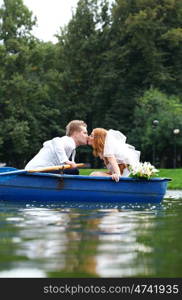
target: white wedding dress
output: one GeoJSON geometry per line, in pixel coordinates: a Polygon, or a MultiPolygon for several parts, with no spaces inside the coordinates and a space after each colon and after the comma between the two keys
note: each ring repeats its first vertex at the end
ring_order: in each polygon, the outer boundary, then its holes
{"type": "MultiPolygon", "coordinates": [[[[135,147],[131,145],[126,143],[126,136],[124,135],[119,131],[114,130],[110,129],[107,133],[105,141],[104,148],[103,156],[107,158],[108,157],[114,156],[116,159],[118,164],[135,165],[139,162],[140,158],[140,151],[135,150],[135,147]]],[[[123,172],[122,177],[128,177],[130,173],[128,169],[129,168],[125,168],[123,172]]],[[[111,171],[112,171],[112,166],[109,164],[107,164],[107,168],[111,171]]]]}

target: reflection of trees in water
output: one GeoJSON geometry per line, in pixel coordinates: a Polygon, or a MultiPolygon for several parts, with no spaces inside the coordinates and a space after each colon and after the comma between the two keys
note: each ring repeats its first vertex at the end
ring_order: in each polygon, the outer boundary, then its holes
{"type": "Polygon", "coordinates": [[[181,239],[182,225],[182,199],[174,200],[170,199],[165,201],[164,205],[164,211],[155,215],[153,223],[154,225],[142,235],[140,235],[140,240],[143,239],[143,243],[147,246],[152,244],[152,255],[146,255],[144,259],[148,259],[148,265],[150,261],[150,263],[153,268],[153,272],[151,272],[151,276],[156,277],[170,277],[172,278],[177,277],[182,278],[182,243],[181,239]]]}
{"type": "MultiPolygon", "coordinates": [[[[88,216],[88,212],[84,213],[85,212],[81,213],[77,211],[70,211],[69,215],[69,219],[68,230],[66,231],[67,241],[66,247],[67,247],[66,253],[64,253],[65,257],[65,267],[59,271],[48,273],[50,277],[54,276],[67,277],[65,276],[76,277],[97,277],[96,266],[96,257],[99,240],[97,232],[98,232],[98,225],[100,222],[100,218],[91,217],[90,219],[88,216]]],[[[94,214],[93,210],[91,214],[94,214]]]]}
{"type": "Polygon", "coordinates": [[[114,210],[109,214],[105,215],[99,225],[99,229],[104,233],[100,236],[100,243],[98,249],[99,253],[97,257],[97,268],[99,272],[100,277],[118,277],[135,276],[136,272],[135,268],[133,268],[134,262],[138,254],[132,249],[136,244],[136,229],[138,225],[138,222],[132,218],[128,218],[128,212],[119,210],[114,210]]]}
{"type": "Polygon", "coordinates": [[[56,276],[60,277],[69,276],[74,276],[83,275],[83,277],[90,276],[97,276],[96,271],[96,267],[95,256],[98,243],[98,234],[94,234],[97,232],[97,225],[100,220],[94,217],[88,218],[89,213],[79,212],[73,209],[59,209],[37,208],[30,208],[26,209],[22,209],[20,213],[21,217],[21,222],[19,222],[13,226],[16,229],[19,242],[14,250],[14,254],[10,253],[15,257],[15,261],[24,256],[27,260],[17,262],[17,269],[21,264],[21,267],[30,267],[31,262],[31,268],[37,268],[46,272],[51,277],[56,276]]]}
{"type": "Polygon", "coordinates": [[[138,223],[133,216],[129,217],[126,211],[122,212],[117,209],[95,210],[60,209],[34,208],[21,209],[19,213],[20,222],[15,223],[16,235],[19,239],[13,254],[16,260],[20,259],[17,263],[17,267],[26,267],[37,268],[46,272],[49,277],[90,277],[99,277],[128,276],[132,275],[131,266],[137,255],[133,250],[136,243],[136,232],[135,228],[138,223]]]}
{"type": "MultiPolygon", "coordinates": [[[[76,215],[71,213],[69,214],[70,220],[70,226],[67,235],[68,242],[67,247],[67,253],[65,257],[65,268],[61,270],[61,273],[49,273],[49,276],[60,276],[64,277],[69,276],[86,277],[90,276],[107,277],[128,276],[132,276],[136,275],[136,269],[132,268],[137,256],[137,251],[132,251],[136,245],[136,229],[138,225],[138,220],[133,222],[132,222],[131,218],[128,219],[126,212],[119,211],[118,209],[110,209],[108,210],[92,211],[88,216],[88,212],[84,213],[77,212],[76,215]]],[[[141,244],[139,248],[143,248],[141,244]]]]}
{"type": "Polygon", "coordinates": [[[136,277],[140,276],[149,277],[181,276],[181,264],[182,258],[181,253],[181,241],[179,237],[182,228],[181,215],[182,206],[180,206],[177,200],[173,201],[173,207],[170,200],[164,210],[152,208],[152,209],[141,210],[95,209],[88,210],[72,208],[71,209],[35,207],[23,209],[19,209],[16,214],[1,216],[1,221],[4,227],[1,233],[1,259],[0,257],[1,270],[14,269],[36,269],[45,272],[45,276],[54,277],[122,277],[131,276],[136,277]]]}

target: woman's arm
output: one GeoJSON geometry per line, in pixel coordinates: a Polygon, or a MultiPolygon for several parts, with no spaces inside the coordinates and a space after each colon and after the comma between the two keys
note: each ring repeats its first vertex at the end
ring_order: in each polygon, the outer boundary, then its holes
{"type": "Polygon", "coordinates": [[[112,168],[112,176],[111,174],[113,181],[114,179],[117,183],[119,180],[120,175],[121,177],[120,169],[117,162],[115,157],[113,156],[111,157],[107,157],[107,159],[110,164],[112,168]]]}

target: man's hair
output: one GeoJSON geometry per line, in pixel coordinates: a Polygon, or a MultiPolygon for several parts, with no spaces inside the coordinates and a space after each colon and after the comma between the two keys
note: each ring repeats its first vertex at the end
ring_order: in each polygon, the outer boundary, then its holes
{"type": "Polygon", "coordinates": [[[81,126],[82,127],[83,126],[87,128],[87,124],[84,121],[80,120],[73,120],[67,124],[66,129],[66,134],[67,136],[71,136],[74,132],[78,132],[82,130],[81,126]]]}

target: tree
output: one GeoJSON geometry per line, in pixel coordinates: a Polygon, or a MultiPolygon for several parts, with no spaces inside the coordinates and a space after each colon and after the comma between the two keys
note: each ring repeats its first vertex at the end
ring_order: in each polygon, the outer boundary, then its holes
{"type": "Polygon", "coordinates": [[[0,19],[2,19],[2,22],[0,24],[0,40],[2,40],[7,50],[11,53],[16,53],[20,51],[22,46],[22,45],[26,45],[31,42],[32,35],[31,34],[32,27],[36,24],[36,18],[33,19],[32,14],[25,5],[24,5],[22,0],[4,0],[4,5],[1,7],[0,12],[0,19]]]}
{"type": "Polygon", "coordinates": [[[64,28],[59,36],[60,58],[60,72],[62,72],[62,76],[60,84],[63,90],[62,94],[65,102],[67,111],[66,115],[68,120],[75,118],[83,118],[88,123],[89,129],[93,128],[95,121],[95,117],[94,113],[98,104],[103,99],[98,99],[98,93],[97,86],[99,79],[99,69],[102,58],[100,58],[103,50],[101,32],[102,28],[107,25],[106,9],[107,11],[106,1],[100,2],[96,0],[79,0],[76,11],[73,15],[72,19],[66,28],[64,28]],[[101,18],[98,12],[100,8],[102,12],[101,18]]]}
{"type": "Polygon", "coordinates": [[[0,95],[1,119],[0,123],[1,133],[1,159],[9,164],[14,164],[20,167],[24,162],[29,145],[30,130],[28,120],[26,119],[27,111],[27,96],[29,92],[30,84],[28,80],[29,68],[29,59],[30,51],[35,41],[30,32],[35,21],[31,21],[32,14],[23,4],[22,0],[6,0],[0,10],[0,38],[3,43],[1,47],[1,58],[4,58],[1,62],[1,82],[0,95]]]}
{"type": "Polygon", "coordinates": [[[126,0],[116,0],[113,5],[111,19],[111,26],[108,32],[108,46],[104,53],[105,59],[105,68],[103,65],[103,80],[106,84],[102,88],[108,88],[112,95],[107,98],[104,120],[105,126],[110,126],[115,127],[123,131],[129,136],[133,126],[134,114],[137,99],[147,90],[151,87],[155,87],[168,94],[178,94],[181,98],[182,58],[182,49],[180,46],[181,41],[182,13],[182,2],[177,0],[126,0]]]}
{"type": "MultiPolygon", "coordinates": [[[[142,160],[147,160],[152,161],[152,157],[153,145],[155,144],[157,154],[159,162],[159,166],[171,167],[173,166],[172,157],[173,159],[174,140],[174,136],[173,131],[176,127],[182,130],[182,106],[181,102],[179,98],[175,96],[169,96],[156,89],[151,89],[145,92],[143,96],[138,99],[137,104],[134,115],[134,124],[133,129],[131,135],[133,143],[141,150],[142,154],[142,160]],[[157,127],[153,126],[153,121],[158,119],[159,123],[157,127]]],[[[180,138],[177,143],[180,150],[182,145],[180,138]]]]}
{"type": "MultiPolygon", "coordinates": [[[[168,146],[169,152],[165,151],[169,159],[172,148],[171,136],[165,132],[165,128],[171,128],[180,124],[180,106],[182,79],[182,50],[181,46],[182,34],[182,2],[177,0],[116,0],[110,11],[109,0],[80,0],[69,24],[60,30],[57,44],[41,42],[32,36],[31,31],[36,21],[31,12],[23,4],[22,0],[6,0],[0,11],[0,76],[1,83],[0,88],[0,159],[16,166],[23,166],[39,149],[43,141],[57,135],[65,134],[65,126],[71,119],[82,119],[87,122],[89,131],[96,127],[112,128],[120,130],[128,136],[128,142],[132,143],[142,149],[142,156],[151,160],[152,119],[160,119],[160,124],[156,138],[164,137],[157,146],[158,154],[163,161],[162,151],[168,146]],[[165,111],[163,117],[156,107],[156,102],[161,111],[165,111]],[[145,114],[149,106],[151,111],[145,114]],[[179,121],[174,124],[174,118],[179,121]],[[142,128],[146,125],[146,131],[142,128]]],[[[80,160],[91,160],[90,151],[88,147],[79,149],[80,160]]]]}
{"type": "Polygon", "coordinates": [[[153,86],[169,93],[181,93],[181,66],[182,50],[180,46],[182,39],[182,2],[177,0],[128,0],[117,0],[113,8],[113,24],[112,29],[115,34],[116,32],[115,45],[117,50],[119,67],[120,67],[122,71],[121,75],[125,78],[126,83],[125,88],[130,90],[147,89],[153,86]]]}

